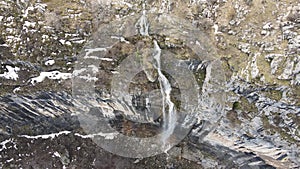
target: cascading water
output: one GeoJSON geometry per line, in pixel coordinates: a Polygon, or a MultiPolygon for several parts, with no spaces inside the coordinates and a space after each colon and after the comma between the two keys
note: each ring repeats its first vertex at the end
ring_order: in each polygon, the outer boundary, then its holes
{"type": "Polygon", "coordinates": [[[146,15],[146,11],[144,10],[143,9],[143,13],[141,17],[135,26],[139,28],[139,33],[143,36],[149,36],[148,32],[149,26],[149,25],[146,15]]]}
{"type": "MultiPolygon", "coordinates": [[[[80,56],[82,56],[82,65],[78,71],[83,69],[90,70],[91,64],[96,67],[99,67],[99,74],[103,78],[103,82],[107,80],[111,84],[90,83],[87,88],[85,80],[79,85],[75,86],[75,91],[84,91],[84,93],[95,93],[95,86],[103,91],[99,96],[99,102],[90,105],[80,118],[81,125],[89,134],[100,133],[119,133],[112,139],[108,140],[102,137],[97,138],[93,140],[106,150],[119,155],[134,158],[141,158],[148,157],[162,153],[167,153],[174,146],[178,144],[186,137],[194,123],[198,110],[198,87],[197,82],[186,61],[176,57],[180,55],[177,49],[181,50],[181,42],[194,42],[192,43],[186,43],[199,53],[204,54],[198,46],[200,40],[194,34],[199,32],[180,19],[173,16],[166,11],[162,13],[158,13],[146,9],[144,4],[143,9],[139,15],[123,18],[99,27],[100,32],[93,36],[91,43],[80,56]],[[191,33],[182,33],[182,29],[187,30],[192,30],[191,33]],[[95,46],[99,49],[105,49],[107,50],[95,51],[95,46]],[[174,97],[179,104],[172,103],[174,97]],[[175,48],[171,47],[174,41],[175,48]],[[172,88],[174,83],[177,88],[172,88]],[[158,122],[162,122],[160,128],[158,122]],[[121,36],[117,39],[115,35],[121,36]],[[88,49],[94,52],[88,52],[87,49],[88,49]],[[178,104],[180,108],[176,109],[178,104]],[[127,57],[123,58],[126,53],[127,57]],[[112,66],[116,63],[116,67],[112,66]],[[113,71],[109,70],[113,67],[113,71]],[[171,81],[173,78],[175,83],[171,81]],[[95,58],[95,55],[100,56],[95,58]],[[95,108],[94,105],[99,106],[95,108]],[[160,115],[162,120],[159,119],[160,115]]],[[[90,94],[81,100],[85,105],[86,100],[90,101],[90,94]]],[[[93,71],[83,72],[83,75],[90,77],[93,71]]],[[[98,74],[94,74],[95,78],[98,74]]]]}
{"type": "MultiPolygon", "coordinates": [[[[153,64],[153,65],[156,70],[157,70],[158,74],[158,80],[160,85],[160,89],[163,99],[162,99],[163,126],[163,133],[161,139],[163,143],[163,147],[162,147],[165,152],[169,150],[170,146],[166,144],[168,138],[170,137],[174,130],[176,125],[176,111],[174,107],[174,103],[171,100],[171,92],[172,90],[170,82],[168,80],[161,70],[161,50],[156,40],[153,41],[154,44],[153,62],[157,62],[153,64]]],[[[149,25],[146,14],[146,11],[144,10],[142,15],[135,26],[139,28],[139,33],[143,36],[149,36],[148,29],[149,31],[149,25]]]]}
{"type": "MultiPolygon", "coordinates": [[[[160,86],[162,97],[163,95],[163,126],[164,134],[162,135],[163,147],[167,146],[169,145],[165,145],[166,141],[170,136],[173,132],[175,128],[176,120],[176,111],[174,107],[174,103],[171,101],[171,97],[170,97],[172,89],[170,84],[168,80],[162,72],[161,69],[160,58],[161,54],[161,50],[157,42],[157,41],[154,40],[154,52],[155,50],[154,58],[155,62],[156,60],[157,65],[155,66],[158,72],[159,77],[158,78],[160,86]],[[168,107],[168,111],[166,111],[166,104],[168,107]]],[[[167,147],[166,152],[168,149],[167,147]]]]}

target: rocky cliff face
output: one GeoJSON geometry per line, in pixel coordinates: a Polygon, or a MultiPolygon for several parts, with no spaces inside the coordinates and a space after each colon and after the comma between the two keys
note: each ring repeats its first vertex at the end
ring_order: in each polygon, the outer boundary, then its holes
{"type": "MultiPolygon", "coordinates": [[[[300,74],[300,4],[296,1],[272,1],[254,0],[232,1],[196,0],[192,1],[152,0],[145,1],[93,0],[65,0],[61,1],[47,0],[5,0],[0,2],[0,95],[0,151],[0,168],[90,168],[257,168],[296,168],[300,166],[299,156],[300,74]],[[97,105],[102,109],[102,114],[112,113],[109,119],[111,126],[124,135],[144,137],[157,133],[164,121],[161,113],[147,114],[146,98],[150,97],[154,113],[161,111],[161,96],[153,91],[160,89],[159,73],[151,61],[151,53],[155,49],[154,40],[161,51],[162,65],[169,69],[186,67],[193,75],[197,84],[195,89],[199,95],[198,104],[191,131],[181,142],[164,154],[146,158],[131,159],[115,155],[106,151],[93,142],[95,137],[101,137],[109,140],[111,136],[104,133],[96,135],[87,132],[80,122],[80,114],[86,105],[81,101],[74,97],[74,88],[78,93],[93,91],[98,100],[83,102],[89,105],[97,105]],[[114,81],[120,72],[119,66],[130,56],[135,56],[143,65],[140,73],[129,82],[121,78],[116,82],[128,83],[130,94],[136,96],[132,99],[134,111],[144,112],[149,125],[138,124],[122,102],[111,100],[108,96],[116,94],[111,89],[114,85],[114,81]],[[173,56],[181,63],[176,66],[167,66],[169,56],[173,56]],[[154,121],[149,120],[150,114],[154,121]]],[[[180,98],[189,98],[181,84],[171,72],[164,72],[172,88],[170,99],[178,110],[184,103],[180,98]]],[[[186,82],[184,87],[189,86],[190,82],[186,82]]]]}

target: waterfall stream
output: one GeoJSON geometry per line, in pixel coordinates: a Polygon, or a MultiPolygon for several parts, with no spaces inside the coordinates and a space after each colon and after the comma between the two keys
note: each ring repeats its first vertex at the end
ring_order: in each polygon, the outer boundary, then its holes
{"type": "MultiPolygon", "coordinates": [[[[166,147],[167,145],[166,144],[168,139],[171,135],[173,132],[175,128],[177,119],[176,116],[176,111],[174,105],[174,104],[171,100],[171,94],[172,88],[170,82],[162,72],[161,67],[161,49],[158,44],[156,40],[153,41],[154,45],[154,49],[153,58],[154,63],[152,63],[155,69],[157,70],[158,74],[158,79],[162,96],[162,100],[163,126],[163,133],[161,139],[163,143],[163,147],[162,147],[165,151],[165,152],[169,150],[170,147],[166,147]]],[[[149,31],[149,23],[147,19],[146,13],[145,9],[142,15],[138,21],[136,25],[137,28],[139,28],[139,33],[143,36],[149,36],[148,29],[149,31]]]]}
{"type": "MultiPolygon", "coordinates": [[[[164,134],[162,135],[162,139],[164,148],[165,148],[167,139],[168,139],[173,132],[175,128],[176,122],[176,111],[174,107],[174,103],[171,100],[171,94],[172,88],[170,82],[162,72],[161,69],[161,63],[160,58],[161,54],[161,50],[157,43],[158,42],[154,40],[154,52],[155,50],[154,58],[155,62],[156,60],[157,65],[155,66],[158,72],[158,77],[160,88],[161,93],[163,97],[163,128],[164,134]],[[169,111],[166,111],[166,107],[167,109],[169,111]]],[[[167,147],[166,152],[168,149],[167,147]]]]}

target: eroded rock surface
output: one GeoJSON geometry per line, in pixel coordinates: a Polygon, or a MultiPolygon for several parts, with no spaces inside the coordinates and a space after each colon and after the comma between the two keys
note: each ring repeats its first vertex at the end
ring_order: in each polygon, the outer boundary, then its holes
{"type": "MultiPolygon", "coordinates": [[[[299,159],[300,71],[300,6],[298,1],[284,1],[276,2],[256,0],[250,1],[217,1],[195,0],[191,1],[153,0],[144,1],[110,0],[105,1],[87,0],[34,0],[24,1],[2,0],[0,4],[0,92],[1,96],[0,101],[0,168],[73,168],[121,168],[233,168],[297,168],[300,164],[299,159]],[[101,61],[96,67],[90,66],[90,70],[97,76],[85,78],[90,82],[95,80],[96,92],[103,98],[110,94],[111,81],[119,64],[132,53],[145,48],[140,55],[147,55],[153,47],[153,40],[157,40],[161,49],[169,51],[185,64],[193,74],[198,85],[199,94],[203,94],[201,105],[205,111],[212,107],[220,114],[197,112],[197,118],[192,130],[183,141],[169,151],[169,158],[165,154],[143,159],[129,159],[117,156],[107,152],[96,145],[80,126],[77,116],[79,111],[75,108],[81,103],[72,97],[72,77],[81,74],[77,63],[84,57],[81,53],[95,54],[101,61]],[[220,108],[205,98],[203,92],[211,90],[221,90],[223,94],[217,102],[223,102],[220,108]],[[143,14],[143,10],[147,11],[149,30],[142,29],[143,25],[136,24],[143,14]],[[185,39],[199,38],[199,50],[191,47],[185,39]],[[121,28],[131,25],[130,29],[117,33],[117,29],[110,27],[111,23],[119,23],[121,28]],[[156,23],[154,19],[165,15],[172,16],[173,26],[165,18],[156,23]],[[96,41],[111,45],[104,55],[100,54],[102,49],[110,46],[97,46],[96,41]],[[208,79],[216,79],[212,88],[208,79]],[[218,70],[222,70],[222,78],[217,76],[218,70]],[[166,29],[163,33],[160,25],[166,25],[166,29]],[[216,87],[219,80],[221,88],[216,87]],[[145,38],[140,35],[151,35],[145,38]]],[[[138,88],[141,93],[158,89],[157,73],[148,58],[144,57],[144,72],[135,77],[139,83],[131,83],[132,90],[138,88]]],[[[116,118],[112,120],[120,132],[129,135],[138,135],[145,132],[133,122],[116,118]]],[[[172,100],[180,108],[179,96],[182,92],[173,78],[168,77],[173,89],[172,100]]],[[[161,123],[161,118],[158,113],[152,127],[146,126],[149,135],[155,134],[161,123]]],[[[109,108],[113,111],[121,109],[119,104],[115,103],[109,108]]],[[[102,107],[108,106],[107,100],[97,100],[102,107]]],[[[87,62],[84,66],[94,65],[92,57],[91,63],[87,62]]]]}

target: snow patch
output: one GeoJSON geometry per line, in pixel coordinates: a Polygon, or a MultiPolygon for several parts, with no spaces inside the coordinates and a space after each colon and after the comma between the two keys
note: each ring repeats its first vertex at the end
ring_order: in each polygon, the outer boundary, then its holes
{"type": "Polygon", "coordinates": [[[59,157],[60,159],[61,155],[57,152],[57,151],[53,153],[55,154],[52,154],[56,157],[59,157]]]}
{"type": "Polygon", "coordinates": [[[79,40],[75,41],[72,41],[73,43],[80,44],[84,43],[86,40],[79,40]]]}
{"type": "Polygon", "coordinates": [[[116,132],[112,133],[101,133],[101,132],[99,133],[86,135],[82,135],[78,133],[73,134],[82,138],[94,138],[96,136],[101,136],[105,138],[106,139],[115,139],[113,138],[119,134],[119,133],[116,132]]]}
{"type": "Polygon", "coordinates": [[[21,90],[21,87],[16,87],[13,91],[13,93],[15,93],[21,90]]]}
{"type": "Polygon", "coordinates": [[[69,79],[73,76],[72,75],[71,73],[62,73],[58,71],[53,71],[49,72],[41,72],[39,76],[31,79],[31,82],[34,86],[34,84],[39,83],[45,80],[45,78],[57,80],[58,79],[62,79],[64,80],[69,79]]]}
{"type": "Polygon", "coordinates": [[[71,42],[61,39],[59,41],[61,44],[71,46],[72,45],[71,42]]]}
{"type": "Polygon", "coordinates": [[[113,61],[113,59],[111,58],[99,58],[100,60],[107,61],[113,61]]]}
{"type": "Polygon", "coordinates": [[[1,145],[0,152],[5,149],[7,149],[6,144],[12,141],[12,139],[7,139],[9,140],[2,141],[0,144],[1,145]]]}
{"type": "Polygon", "coordinates": [[[54,64],[56,62],[52,59],[45,62],[46,67],[47,66],[50,66],[54,64]]]}
{"type": "Polygon", "coordinates": [[[1,77],[8,79],[16,80],[18,79],[18,75],[17,72],[21,69],[17,67],[13,68],[12,66],[6,65],[6,70],[7,68],[8,72],[4,72],[3,74],[0,74],[0,78],[1,77]]]}
{"type": "Polygon", "coordinates": [[[5,161],[8,163],[12,162],[14,159],[15,158],[11,158],[11,159],[5,161]]]}
{"type": "Polygon", "coordinates": [[[40,139],[38,138],[46,139],[50,138],[52,139],[59,136],[60,135],[64,135],[62,134],[66,135],[72,133],[69,131],[60,131],[62,132],[49,134],[43,135],[32,136],[26,135],[21,135],[18,137],[22,137],[30,139],[40,139]]]}

